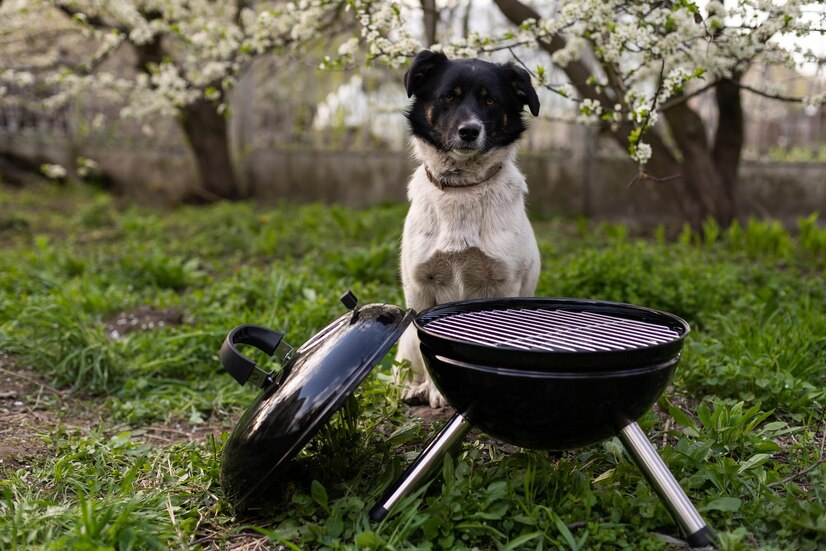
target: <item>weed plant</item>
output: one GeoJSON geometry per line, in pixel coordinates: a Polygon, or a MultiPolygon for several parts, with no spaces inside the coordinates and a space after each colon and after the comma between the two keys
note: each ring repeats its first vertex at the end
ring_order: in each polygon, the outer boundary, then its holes
{"type": "MultiPolygon", "coordinates": [[[[337,206],[293,205],[265,208],[246,203],[163,210],[121,205],[111,197],[69,187],[0,194],[0,351],[65,395],[62,401],[37,400],[37,413],[55,421],[41,428],[37,453],[19,457],[20,469],[0,463],[0,549],[91,549],[242,548],[268,542],[273,549],[679,549],[682,535],[616,439],[559,454],[511,448],[475,432],[457,456],[445,460],[439,477],[400,504],[397,516],[373,525],[366,513],[383,490],[421,450],[432,430],[407,414],[391,381],[392,354],[382,360],[348,404],[300,454],[304,474],[273,489],[273,505],[259,516],[236,516],[219,487],[222,442],[255,393],[239,387],[223,373],[216,354],[227,331],[239,323],[256,323],[285,330],[289,343],[300,344],[345,310],[337,298],[348,288],[366,302],[404,303],[397,274],[398,246],[405,206],[392,204],[359,211],[337,206]],[[113,336],[107,329],[118,314],[140,308],[178,310],[182,322],[113,336]],[[150,438],[157,426],[174,434],[204,428],[194,441],[150,438]],[[67,422],[78,408],[93,412],[83,427],[67,422]]],[[[824,464],[826,367],[826,231],[813,215],[789,232],[774,222],[750,220],[724,229],[709,221],[699,234],[687,229],[674,241],[665,240],[663,228],[646,237],[633,237],[624,225],[562,220],[534,220],[544,266],[536,294],[622,301],[670,311],[688,320],[692,327],[676,377],[655,408],[639,420],[668,465],[728,549],[822,549],[826,544],[826,468],[824,464]]],[[[271,360],[258,353],[257,362],[278,369],[271,360]]]]}

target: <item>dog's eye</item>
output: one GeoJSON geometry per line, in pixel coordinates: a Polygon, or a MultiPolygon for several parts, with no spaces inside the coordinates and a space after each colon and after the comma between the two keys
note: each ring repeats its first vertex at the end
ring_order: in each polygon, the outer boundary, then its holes
{"type": "Polygon", "coordinates": [[[454,100],[454,96],[452,93],[448,93],[442,96],[442,100],[446,103],[450,103],[454,100]]]}
{"type": "Polygon", "coordinates": [[[496,105],[498,103],[492,97],[488,96],[485,100],[485,104],[490,107],[492,107],[496,105]]]}

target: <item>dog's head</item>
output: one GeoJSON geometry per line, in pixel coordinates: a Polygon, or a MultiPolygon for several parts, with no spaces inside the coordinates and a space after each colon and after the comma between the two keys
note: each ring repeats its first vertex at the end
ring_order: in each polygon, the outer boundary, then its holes
{"type": "Polygon", "coordinates": [[[413,135],[424,140],[437,149],[456,159],[468,158],[514,143],[524,131],[523,109],[526,104],[534,116],[538,116],[540,104],[528,72],[512,63],[496,64],[476,59],[449,60],[443,53],[424,50],[418,54],[403,78],[408,96],[415,96],[414,104],[407,115],[410,122],[413,135]]]}

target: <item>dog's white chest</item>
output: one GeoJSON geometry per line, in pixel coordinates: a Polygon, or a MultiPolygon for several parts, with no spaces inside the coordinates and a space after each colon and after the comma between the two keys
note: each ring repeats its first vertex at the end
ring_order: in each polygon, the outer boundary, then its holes
{"type": "MultiPolygon", "coordinates": [[[[437,197],[429,196],[420,196],[412,200],[411,209],[407,217],[405,232],[410,241],[414,241],[415,256],[421,260],[436,253],[456,253],[474,248],[491,257],[502,256],[506,243],[513,234],[512,224],[507,224],[510,213],[496,212],[504,207],[501,200],[497,202],[491,193],[447,192],[437,197]]],[[[510,210],[506,204],[504,210],[510,210]]]]}
{"type": "Polygon", "coordinates": [[[409,197],[411,204],[405,231],[425,236],[433,248],[447,252],[477,247],[489,254],[496,254],[497,242],[511,234],[519,226],[518,219],[524,217],[524,183],[519,172],[506,170],[493,181],[467,189],[439,190],[429,181],[423,171],[417,171],[410,184],[409,197]]]}
{"type": "Polygon", "coordinates": [[[477,204],[463,205],[453,197],[449,197],[434,205],[436,235],[433,241],[434,251],[449,252],[461,251],[469,248],[488,249],[484,244],[489,233],[484,226],[484,209],[477,204]]]}
{"type": "Polygon", "coordinates": [[[411,182],[411,207],[406,220],[402,248],[402,275],[407,289],[416,288],[439,303],[458,299],[514,295],[521,291],[520,283],[529,267],[537,265],[535,241],[524,210],[523,195],[524,181],[514,168],[512,180],[503,179],[491,182],[489,186],[462,190],[440,191],[427,180],[420,180],[416,174],[411,182]]]}

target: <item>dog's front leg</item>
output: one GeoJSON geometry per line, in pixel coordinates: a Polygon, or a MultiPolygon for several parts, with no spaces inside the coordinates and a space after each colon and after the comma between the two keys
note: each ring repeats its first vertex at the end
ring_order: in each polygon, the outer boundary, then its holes
{"type": "Polygon", "coordinates": [[[396,366],[396,379],[403,389],[402,398],[406,403],[413,404],[427,403],[433,408],[446,407],[447,402],[436,387],[429,375],[424,364],[419,345],[419,340],[414,326],[409,326],[399,341],[397,361],[408,360],[410,365],[409,372],[405,373],[396,366]]]}
{"type": "Polygon", "coordinates": [[[418,338],[415,327],[409,326],[399,341],[397,361],[407,359],[410,363],[410,373],[400,373],[399,367],[395,367],[397,381],[402,385],[403,391],[402,398],[406,403],[413,404],[425,403],[434,408],[446,407],[447,402],[436,387],[426,369],[421,353],[418,338]]]}
{"type": "MultiPolygon", "coordinates": [[[[413,404],[427,403],[433,408],[445,407],[447,403],[431,379],[426,369],[420,348],[420,344],[415,327],[411,325],[405,331],[399,341],[396,359],[398,365],[405,360],[409,361],[409,370],[400,369],[399,365],[394,366],[394,374],[397,384],[403,388],[402,398],[406,403],[413,404]]],[[[435,298],[428,295],[421,290],[417,291],[406,288],[405,292],[407,306],[419,312],[427,308],[435,305],[435,298]]]]}

